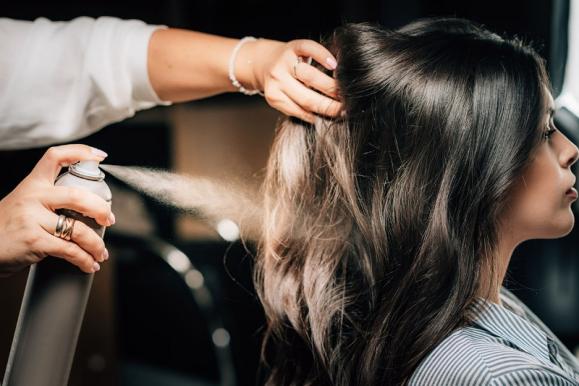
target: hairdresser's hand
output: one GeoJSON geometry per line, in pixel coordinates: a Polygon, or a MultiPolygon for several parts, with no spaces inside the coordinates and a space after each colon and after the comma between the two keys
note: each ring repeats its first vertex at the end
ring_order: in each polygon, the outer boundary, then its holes
{"type": "Polygon", "coordinates": [[[254,64],[253,71],[257,88],[264,91],[267,102],[273,107],[287,115],[294,116],[311,123],[315,120],[315,114],[333,117],[338,115],[342,107],[338,100],[336,80],[304,61],[297,59],[310,57],[330,71],[336,68],[336,60],[329,51],[320,44],[311,40],[296,40],[285,43],[263,39],[255,41],[250,49],[254,50],[252,56],[254,64]]]}
{"type": "Polygon", "coordinates": [[[58,216],[54,211],[60,208],[68,208],[93,218],[101,225],[108,226],[114,224],[114,217],[111,211],[110,204],[98,196],[87,191],[69,187],[55,187],[54,182],[62,167],[83,160],[93,160],[102,161],[106,156],[105,152],[83,145],[67,145],[50,148],[44,155],[29,175],[7,196],[0,201],[0,266],[0,275],[5,275],[19,270],[42,259],[48,255],[64,258],[85,272],[90,273],[99,269],[99,265],[94,261],[102,262],[108,258],[108,253],[102,240],[94,231],[80,221],[76,221],[70,242],[54,236],[58,216]]]}

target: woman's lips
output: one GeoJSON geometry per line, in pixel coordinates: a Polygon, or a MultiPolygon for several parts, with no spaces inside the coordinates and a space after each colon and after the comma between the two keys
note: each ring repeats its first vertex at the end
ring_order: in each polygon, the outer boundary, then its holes
{"type": "Polygon", "coordinates": [[[578,197],[578,193],[576,189],[575,188],[571,188],[566,192],[566,196],[570,197],[574,199],[577,199],[578,197]]]}

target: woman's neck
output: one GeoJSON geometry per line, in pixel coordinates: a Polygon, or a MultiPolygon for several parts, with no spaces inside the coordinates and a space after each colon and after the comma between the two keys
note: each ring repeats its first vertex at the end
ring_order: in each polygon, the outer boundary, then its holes
{"type": "Polygon", "coordinates": [[[482,270],[480,290],[478,291],[478,295],[494,303],[501,304],[500,297],[500,289],[504,280],[514,250],[520,242],[517,238],[515,238],[512,232],[507,232],[503,231],[499,233],[500,237],[496,250],[495,248],[494,256],[488,263],[494,265],[492,270],[487,268],[482,270]]]}

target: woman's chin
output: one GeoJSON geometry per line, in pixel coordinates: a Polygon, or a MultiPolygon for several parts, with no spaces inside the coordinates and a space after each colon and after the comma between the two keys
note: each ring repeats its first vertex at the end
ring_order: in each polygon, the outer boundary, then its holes
{"type": "Polygon", "coordinates": [[[571,208],[570,207],[568,211],[562,219],[559,226],[557,226],[558,230],[556,238],[567,236],[573,229],[575,221],[575,217],[573,212],[571,208]]]}
{"type": "Polygon", "coordinates": [[[534,232],[534,237],[530,237],[526,239],[554,239],[561,238],[566,236],[573,230],[575,219],[573,212],[569,209],[566,213],[561,214],[560,216],[556,217],[556,221],[553,221],[547,224],[544,224],[534,232]]]}

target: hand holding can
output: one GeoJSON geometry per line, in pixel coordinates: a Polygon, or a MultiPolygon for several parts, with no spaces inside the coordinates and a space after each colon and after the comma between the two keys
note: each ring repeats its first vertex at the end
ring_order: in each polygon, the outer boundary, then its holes
{"type": "Polygon", "coordinates": [[[6,246],[0,253],[0,275],[10,274],[39,261],[48,255],[62,258],[77,266],[83,271],[89,273],[97,271],[100,267],[98,263],[108,259],[108,253],[102,239],[90,224],[80,221],[62,223],[63,219],[55,212],[66,209],[82,214],[83,218],[93,219],[95,226],[103,227],[112,225],[115,221],[109,201],[85,188],[62,183],[55,184],[55,180],[63,166],[68,166],[80,161],[101,161],[106,157],[106,153],[86,145],[65,145],[50,148],[27,177],[7,196],[0,201],[0,243],[6,246]],[[62,238],[62,230],[67,230],[66,238],[62,238]],[[61,228],[67,225],[67,229],[57,229],[58,224],[61,228]]]}

